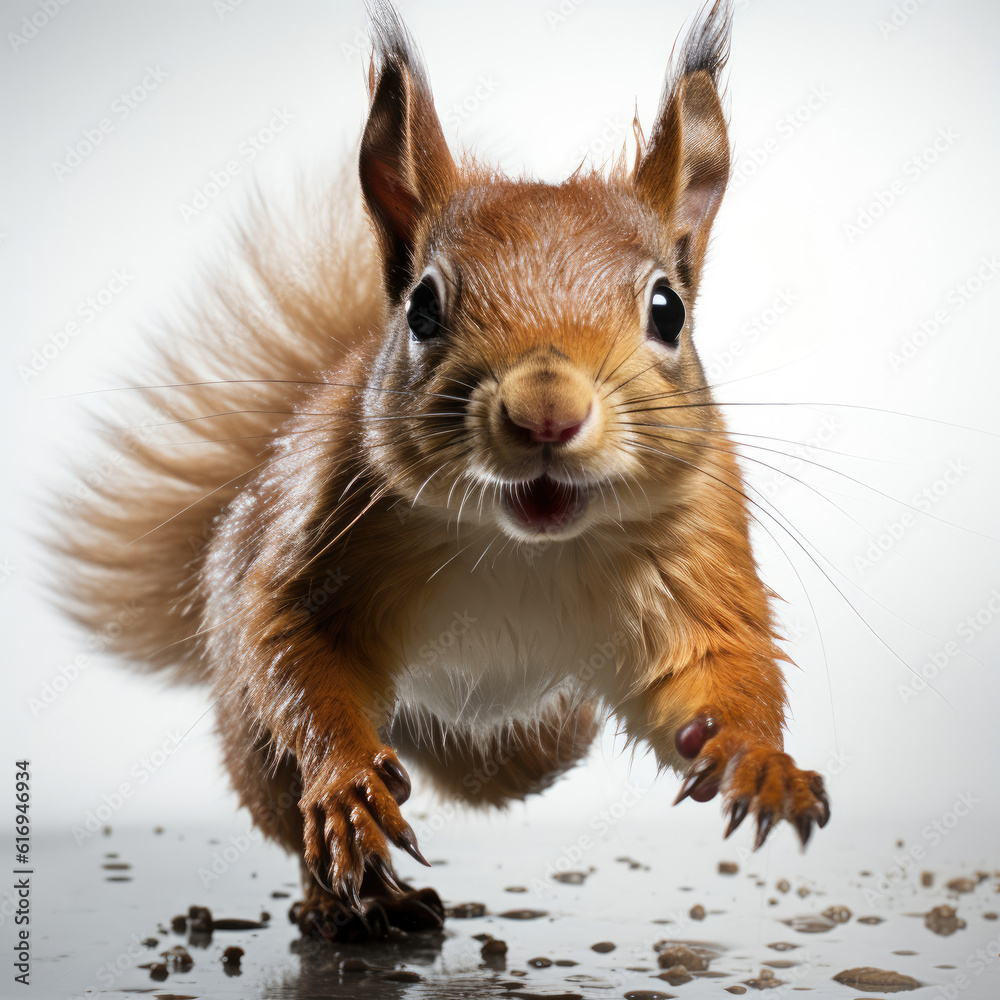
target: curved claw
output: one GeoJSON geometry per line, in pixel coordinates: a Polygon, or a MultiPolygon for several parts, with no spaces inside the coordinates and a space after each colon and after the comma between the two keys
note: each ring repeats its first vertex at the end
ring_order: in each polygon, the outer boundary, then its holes
{"type": "Polygon", "coordinates": [[[793,823],[800,838],[802,849],[804,850],[811,836],[813,825],[813,819],[809,814],[804,814],[794,818],[793,823]]]}
{"type": "Polygon", "coordinates": [[[352,877],[348,876],[341,883],[342,894],[346,899],[350,906],[364,923],[363,908],[357,883],[352,877]]]}
{"type": "Polygon", "coordinates": [[[817,825],[821,828],[825,827],[830,817],[830,806],[825,787],[825,784],[822,776],[818,774],[813,774],[808,777],[808,784],[810,789],[818,801],[820,809],[820,813],[816,818],[817,825]]]}
{"type": "Polygon", "coordinates": [[[368,863],[371,868],[379,879],[392,891],[398,893],[402,893],[406,891],[400,883],[386,861],[377,854],[369,859],[368,863]]]}
{"type": "Polygon", "coordinates": [[[689,771],[673,804],[678,804],[702,786],[706,785],[715,768],[715,762],[709,758],[695,763],[689,771]]]}
{"type": "Polygon", "coordinates": [[[395,841],[399,846],[418,862],[427,867],[431,867],[431,865],[422,854],[417,846],[415,835],[411,827],[407,824],[405,828],[397,837],[395,841]]]}
{"type": "Polygon", "coordinates": [[[816,820],[821,829],[827,824],[830,818],[830,808],[828,799],[824,790],[816,794],[821,808],[821,816],[816,820]]]}
{"type": "Polygon", "coordinates": [[[776,822],[776,817],[773,812],[761,810],[758,815],[758,822],[757,833],[753,849],[756,852],[764,843],[768,835],[773,828],[776,822]]]}
{"type": "Polygon", "coordinates": [[[379,760],[376,765],[381,773],[383,782],[396,803],[402,805],[410,796],[412,785],[409,777],[405,770],[393,759],[387,756],[379,760]]]}
{"type": "Polygon", "coordinates": [[[741,798],[734,800],[730,808],[730,820],[724,835],[724,839],[728,839],[739,827],[748,814],[749,810],[749,800],[741,798]]]}

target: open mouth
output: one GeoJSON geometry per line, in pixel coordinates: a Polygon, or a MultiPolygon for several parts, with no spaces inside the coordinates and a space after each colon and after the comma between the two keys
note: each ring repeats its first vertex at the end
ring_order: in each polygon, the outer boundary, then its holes
{"type": "Polygon", "coordinates": [[[588,498],[584,490],[573,485],[560,483],[544,475],[534,480],[505,487],[503,501],[515,520],[527,528],[539,531],[563,528],[572,522],[583,510],[588,498]]]}

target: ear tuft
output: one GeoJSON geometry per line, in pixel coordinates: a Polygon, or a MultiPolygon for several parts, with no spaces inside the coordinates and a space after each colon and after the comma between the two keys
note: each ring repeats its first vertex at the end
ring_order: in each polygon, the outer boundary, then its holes
{"type": "Polygon", "coordinates": [[[391,4],[383,0],[368,3],[369,28],[374,47],[368,76],[369,112],[361,142],[359,168],[362,190],[382,257],[386,287],[391,298],[399,298],[414,276],[416,246],[422,222],[445,202],[455,185],[457,172],[436,113],[427,76],[413,40],[391,4]]]}
{"type": "Polygon", "coordinates": [[[660,217],[682,253],[684,268],[696,284],[711,227],[729,179],[730,157],[726,123],[719,93],[722,72],[728,59],[732,17],[731,0],[716,0],[704,8],[679,46],[675,46],[655,126],[645,146],[639,142],[633,180],[636,192],[660,217]]]}
{"type": "Polygon", "coordinates": [[[721,74],[729,58],[733,8],[728,0],[715,0],[711,8],[702,13],[689,30],[676,59],[672,58],[672,63],[677,66],[677,78],[705,71],[710,77],[713,85],[718,91],[721,74]]]}
{"type": "Polygon", "coordinates": [[[369,73],[369,99],[373,97],[378,79],[384,69],[392,66],[398,71],[404,71],[429,94],[430,90],[426,72],[415,42],[393,5],[385,0],[370,0],[366,5],[369,33],[373,46],[372,61],[369,73]]]}

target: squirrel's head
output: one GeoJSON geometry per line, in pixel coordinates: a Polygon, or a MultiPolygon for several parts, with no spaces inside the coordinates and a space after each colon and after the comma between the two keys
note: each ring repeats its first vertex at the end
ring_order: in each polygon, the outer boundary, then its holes
{"type": "Polygon", "coordinates": [[[568,539],[603,523],[617,528],[678,504],[727,465],[717,454],[732,458],[691,340],[692,314],[709,233],[729,176],[729,143],[717,85],[728,49],[730,7],[718,0],[699,19],[674,57],[656,122],[647,142],[636,121],[637,153],[631,170],[622,157],[610,175],[580,170],[560,186],[510,179],[468,160],[456,164],[447,146],[426,77],[402,24],[386,5],[373,14],[376,51],[369,76],[370,110],[360,149],[360,183],[379,249],[386,299],[387,334],[365,398],[364,442],[370,461],[383,470],[395,494],[449,518],[496,525],[516,540],[568,539]]]}

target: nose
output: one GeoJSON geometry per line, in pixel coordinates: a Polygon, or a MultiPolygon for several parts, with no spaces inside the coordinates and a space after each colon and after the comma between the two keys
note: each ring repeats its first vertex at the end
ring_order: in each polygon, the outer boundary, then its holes
{"type": "Polygon", "coordinates": [[[516,409],[512,411],[505,403],[501,413],[511,424],[524,430],[532,441],[543,443],[566,443],[578,434],[590,413],[590,402],[582,416],[577,412],[568,412],[547,414],[543,416],[535,416],[516,409]]]}
{"type": "Polygon", "coordinates": [[[497,394],[500,405],[493,411],[496,429],[513,445],[531,446],[565,444],[587,436],[598,405],[591,377],[576,363],[552,350],[531,355],[515,366],[504,375],[497,394]]]}

